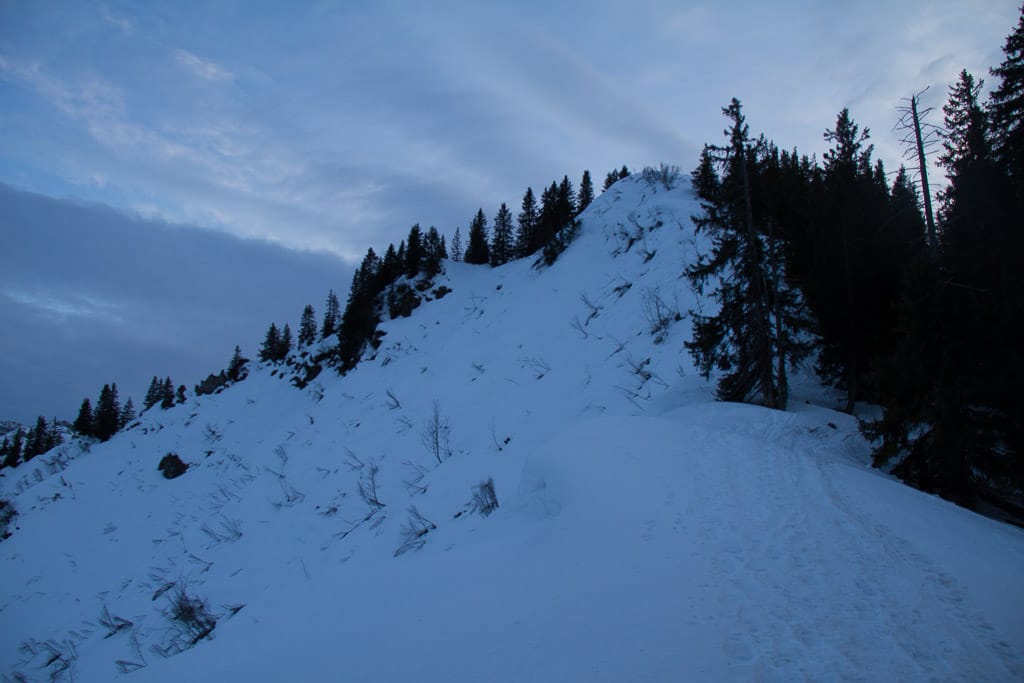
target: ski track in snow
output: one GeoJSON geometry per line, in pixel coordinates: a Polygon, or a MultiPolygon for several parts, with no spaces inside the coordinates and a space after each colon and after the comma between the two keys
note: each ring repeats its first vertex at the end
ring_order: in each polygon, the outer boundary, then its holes
{"type": "Polygon", "coordinates": [[[261,368],[228,392],[142,416],[139,427],[82,453],[70,444],[7,475],[0,487],[22,513],[15,534],[0,546],[0,671],[34,680],[278,680],[901,681],[1024,681],[1023,533],[907,488],[867,467],[867,449],[852,418],[829,411],[830,393],[797,373],[791,413],[714,402],[681,346],[690,331],[685,316],[652,333],[651,305],[687,310],[699,305],[679,273],[706,245],[686,218],[698,209],[686,189],[659,190],[634,177],[605,192],[585,213],[580,237],[552,268],[538,272],[522,261],[493,270],[448,263],[450,295],[417,308],[411,318],[384,322],[384,344],[345,379],[328,371],[300,393],[261,368]],[[153,652],[174,634],[163,612],[176,584],[206,599],[221,617],[211,638],[167,659],[153,652]],[[419,435],[436,399],[452,429],[452,456],[439,465],[423,447],[419,435]],[[486,519],[472,512],[471,487],[493,476],[501,507],[486,519]],[[398,557],[410,505],[436,525],[398,557]],[[192,465],[183,477],[167,483],[154,470],[160,456],[173,450],[192,465]],[[368,509],[356,489],[378,467],[381,509],[368,509]],[[109,635],[97,618],[103,608],[132,624],[109,635]]]}

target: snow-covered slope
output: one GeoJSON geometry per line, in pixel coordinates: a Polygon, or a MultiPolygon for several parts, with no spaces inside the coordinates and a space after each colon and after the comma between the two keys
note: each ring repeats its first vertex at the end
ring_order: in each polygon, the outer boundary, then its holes
{"type": "Polygon", "coordinates": [[[2,494],[20,511],[14,535],[1,544],[0,671],[34,680],[245,681],[694,680],[1019,680],[1024,678],[1024,533],[900,485],[867,466],[867,450],[851,417],[828,410],[829,395],[809,380],[797,386],[789,413],[715,402],[681,345],[691,330],[683,312],[698,305],[680,272],[703,246],[688,218],[697,208],[687,187],[668,190],[633,177],[614,185],[583,214],[580,236],[551,268],[536,270],[526,260],[493,269],[450,262],[437,282],[453,292],[418,308],[411,317],[385,322],[381,348],[343,379],[328,370],[300,392],[263,367],[226,392],[144,415],[138,426],[82,454],[70,443],[5,477],[2,494]],[[217,626],[196,643],[170,607],[182,595],[204,601],[217,626]],[[485,517],[473,504],[475,491],[492,478],[500,508],[485,517]],[[166,481],[156,466],[171,451],[191,465],[185,476],[166,481]],[[450,428],[439,459],[423,438],[430,425],[450,428]],[[378,508],[357,492],[375,484],[378,508]]]}

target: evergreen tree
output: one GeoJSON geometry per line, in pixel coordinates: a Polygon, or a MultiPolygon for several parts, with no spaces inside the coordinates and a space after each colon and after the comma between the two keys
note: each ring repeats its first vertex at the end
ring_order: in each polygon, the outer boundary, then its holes
{"type": "Polygon", "coordinates": [[[293,343],[291,330],[289,324],[286,323],[280,336],[278,344],[275,348],[274,358],[273,359],[275,362],[284,360],[291,351],[293,343]]]}
{"type": "Polygon", "coordinates": [[[107,441],[118,431],[119,427],[120,406],[118,401],[116,384],[109,385],[105,384],[102,389],[93,415],[93,425],[94,435],[102,441],[107,441]]]}
{"type": "Polygon", "coordinates": [[[87,396],[83,400],[77,417],[73,424],[73,429],[79,434],[83,436],[94,436],[93,415],[93,411],[90,400],[87,396]]]}
{"type": "Polygon", "coordinates": [[[487,237],[487,220],[482,210],[480,208],[470,224],[468,244],[464,259],[467,264],[487,264],[490,259],[487,237]]]}
{"type": "Polygon", "coordinates": [[[14,467],[17,463],[8,464],[7,459],[10,452],[11,446],[10,440],[6,435],[1,443],[0,441],[0,469],[7,467],[14,467]]]}
{"type": "Polygon", "coordinates": [[[23,461],[27,462],[36,456],[47,452],[49,449],[47,445],[49,430],[44,416],[39,416],[35,425],[29,432],[26,441],[23,453],[23,461]]]}
{"type": "Polygon", "coordinates": [[[162,382],[154,375],[144,398],[144,411],[149,409],[161,401],[162,397],[162,382]]]}
{"type": "Polygon", "coordinates": [[[325,303],[325,311],[321,331],[321,339],[325,339],[336,333],[338,329],[341,314],[339,301],[332,288],[330,291],[325,303]]]}
{"type": "Polygon", "coordinates": [[[281,344],[281,340],[280,333],[275,323],[271,323],[266,333],[265,338],[258,354],[258,357],[261,362],[272,362],[276,360],[281,344]]]}
{"type": "Polygon", "coordinates": [[[425,253],[420,225],[415,223],[410,230],[406,243],[404,274],[410,278],[414,278],[420,272],[425,253]]]}
{"type": "Polygon", "coordinates": [[[317,333],[314,310],[312,305],[307,304],[303,310],[300,319],[300,324],[298,338],[298,346],[301,348],[307,347],[315,342],[317,333]]]}
{"type": "Polygon", "coordinates": [[[451,259],[457,262],[461,262],[464,254],[463,243],[459,227],[457,226],[451,241],[451,259]]]}
{"type": "Polygon", "coordinates": [[[122,429],[128,425],[136,419],[136,413],[132,399],[129,397],[124,404],[121,409],[119,417],[119,429],[122,429]]]}
{"type": "Polygon", "coordinates": [[[175,396],[175,400],[177,404],[182,404],[186,402],[187,398],[187,389],[185,385],[179,385],[176,392],[175,396]]]}
{"type": "Polygon", "coordinates": [[[1007,38],[1003,48],[1004,59],[1000,66],[991,69],[991,74],[1000,78],[1000,83],[991,93],[988,108],[992,121],[992,135],[996,158],[1005,169],[1015,188],[1018,203],[1024,204],[1024,5],[1022,5],[1017,27],[1007,38]]]}
{"type": "MultiPolygon", "coordinates": [[[[365,344],[371,340],[379,322],[379,304],[378,297],[381,291],[379,278],[380,260],[370,247],[359,268],[354,273],[347,304],[341,319],[341,327],[339,333],[339,342],[336,353],[340,362],[340,372],[347,372],[357,364],[365,344]]],[[[404,254],[404,243],[400,245],[399,254],[404,254]]]]}
{"type": "Polygon", "coordinates": [[[721,305],[718,314],[707,316],[691,310],[694,321],[693,340],[685,343],[706,378],[714,368],[724,372],[716,388],[720,400],[750,402],[784,410],[788,399],[788,368],[802,359],[810,350],[799,338],[807,323],[796,293],[785,287],[782,247],[770,221],[754,214],[754,199],[758,192],[758,169],[767,151],[766,143],[752,144],[739,101],[735,99],[722,111],[731,122],[728,148],[704,148],[701,164],[694,174],[695,185],[705,192],[699,195],[704,214],[693,218],[699,230],[708,230],[714,243],[710,256],[703,256],[685,272],[699,293],[714,276],[719,282],[712,296],[721,305]],[[724,175],[719,179],[715,166],[723,167],[724,175]]]}
{"type": "Polygon", "coordinates": [[[513,220],[512,215],[506,204],[502,203],[494,219],[494,226],[490,248],[490,262],[492,266],[501,266],[514,258],[513,229],[513,220]]]}
{"type": "Polygon", "coordinates": [[[571,223],[576,215],[576,196],[571,182],[567,176],[563,176],[562,180],[558,187],[556,206],[556,212],[553,233],[556,233],[571,223]]]}
{"type": "Polygon", "coordinates": [[[7,452],[4,462],[4,466],[13,468],[21,462],[24,437],[23,429],[19,428],[15,434],[7,452]]]}
{"type": "Polygon", "coordinates": [[[432,278],[440,272],[442,268],[442,260],[448,258],[447,249],[443,238],[440,234],[435,226],[431,226],[428,230],[424,239],[424,255],[422,265],[422,270],[427,278],[432,278]]]}
{"type": "Polygon", "coordinates": [[[577,198],[576,214],[582,213],[592,202],[594,198],[594,190],[589,170],[584,170],[580,184],[579,192],[577,198]]]}
{"type": "Polygon", "coordinates": [[[604,182],[602,191],[606,191],[612,186],[619,180],[619,174],[617,169],[613,169],[613,170],[607,173],[604,182]]]}
{"type": "Polygon", "coordinates": [[[239,346],[236,345],[233,355],[227,370],[227,378],[235,382],[240,381],[245,378],[246,373],[245,369],[245,365],[248,361],[248,359],[243,358],[239,346]]]}
{"type": "Polygon", "coordinates": [[[533,233],[530,251],[532,253],[544,247],[551,239],[558,230],[560,217],[559,190],[557,183],[553,182],[544,191],[541,196],[541,202],[536,229],[533,233]]]}
{"type": "Polygon", "coordinates": [[[399,261],[397,251],[392,243],[389,244],[382,259],[378,275],[380,282],[384,286],[392,283],[400,277],[404,270],[404,263],[399,261]]]}
{"type": "Polygon", "coordinates": [[[518,216],[518,229],[516,239],[516,257],[523,257],[527,256],[535,251],[535,234],[538,228],[539,214],[535,197],[532,188],[528,187],[523,198],[520,212],[518,216]]]}
{"type": "Polygon", "coordinates": [[[162,409],[171,409],[175,404],[174,386],[170,376],[166,377],[161,386],[160,399],[160,405],[162,409]]]}

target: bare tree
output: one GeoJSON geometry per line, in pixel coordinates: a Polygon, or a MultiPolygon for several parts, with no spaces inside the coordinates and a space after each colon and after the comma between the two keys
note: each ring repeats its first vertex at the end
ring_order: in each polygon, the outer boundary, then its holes
{"type": "Polygon", "coordinates": [[[410,550],[417,550],[423,547],[426,542],[425,536],[431,531],[437,528],[435,524],[420,513],[415,506],[410,506],[408,510],[408,517],[406,523],[402,526],[401,533],[402,542],[393,555],[396,557],[410,550]]]}
{"type": "Polygon", "coordinates": [[[928,181],[926,152],[934,151],[939,142],[941,129],[925,120],[932,111],[933,107],[920,108],[920,97],[929,89],[927,88],[903,100],[910,103],[896,108],[901,115],[893,129],[904,134],[900,141],[905,147],[904,158],[916,156],[924,205],[929,248],[934,252],[937,248],[937,235],[931,200],[931,188],[928,181]]]}
{"type": "Polygon", "coordinates": [[[379,472],[379,468],[376,464],[371,462],[368,469],[364,471],[364,475],[358,484],[358,492],[363,501],[371,508],[371,511],[375,511],[385,507],[384,503],[380,501],[378,491],[377,476],[379,472]]]}
{"type": "Polygon", "coordinates": [[[434,457],[439,465],[451,455],[450,440],[450,426],[447,419],[442,416],[439,401],[435,399],[433,403],[433,411],[421,434],[421,442],[424,446],[434,457]]]}

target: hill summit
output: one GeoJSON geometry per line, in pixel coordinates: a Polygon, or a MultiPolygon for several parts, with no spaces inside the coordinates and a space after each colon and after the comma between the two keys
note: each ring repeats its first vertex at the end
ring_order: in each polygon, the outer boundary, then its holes
{"type": "Polygon", "coordinates": [[[550,267],[524,258],[493,269],[450,261],[428,284],[409,279],[422,304],[386,317],[359,364],[343,376],[325,370],[296,389],[287,362],[252,363],[243,382],[167,410],[152,409],[106,443],[69,442],[6,474],[0,494],[15,511],[0,549],[4,570],[0,612],[0,668],[10,680],[253,681],[419,680],[1010,680],[1024,678],[1023,532],[907,487],[874,468],[854,417],[836,411],[838,397],[807,373],[793,377],[789,412],[719,402],[682,345],[691,335],[690,313],[713,305],[693,292],[682,271],[711,246],[690,218],[700,210],[688,183],[634,175],[612,185],[579,216],[578,236],[550,267]]]}

